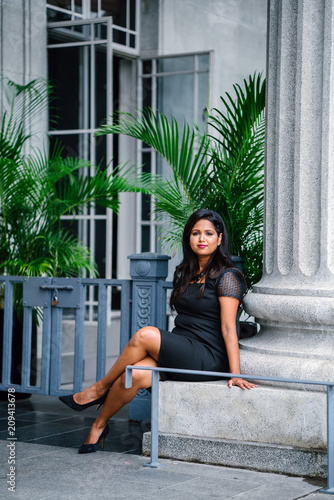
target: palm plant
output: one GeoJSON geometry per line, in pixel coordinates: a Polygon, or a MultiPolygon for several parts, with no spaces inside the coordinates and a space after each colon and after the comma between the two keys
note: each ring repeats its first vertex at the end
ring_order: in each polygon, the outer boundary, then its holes
{"type": "Polygon", "coordinates": [[[220,97],[225,111],[214,109],[212,113],[208,114],[208,122],[216,132],[215,136],[210,135],[212,170],[210,177],[211,186],[206,201],[208,206],[224,216],[230,241],[231,252],[244,258],[245,275],[249,286],[260,280],[262,272],[264,173],[265,112],[265,82],[260,76],[253,75],[248,81],[244,81],[244,90],[238,85],[233,85],[236,96],[234,100],[227,92],[225,97],[220,97]]]}
{"type": "Polygon", "coordinates": [[[231,252],[244,258],[244,272],[249,287],[260,278],[262,266],[263,180],[264,152],[264,128],[265,84],[261,76],[255,74],[244,81],[244,90],[238,85],[233,85],[236,95],[234,99],[227,93],[221,100],[225,111],[215,109],[207,115],[209,128],[214,133],[202,135],[196,127],[192,130],[186,122],[180,132],[177,122],[172,118],[170,122],[163,114],[157,113],[156,117],[150,109],[137,112],[136,116],[124,113],[112,116],[112,123],[107,123],[99,129],[98,135],[109,133],[124,134],[138,139],[153,148],[171,166],[171,176],[167,179],[153,179],[149,190],[155,199],[155,216],[160,225],[164,247],[168,250],[174,249],[181,243],[183,224],[196,208],[205,207],[216,211],[224,217],[229,235],[231,252]]]}
{"type": "MultiPolygon", "coordinates": [[[[118,192],[135,190],[131,181],[135,174],[123,170],[123,175],[109,175],[97,167],[95,175],[89,178],[82,175],[82,168],[90,166],[88,162],[78,159],[62,157],[62,149],[58,144],[51,150],[48,146],[44,150],[36,149],[30,154],[25,154],[24,148],[31,135],[26,131],[31,119],[36,117],[47,106],[49,90],[45,82],[36,80],[22,86],[4,78],[2,80],[4,98],[1,109],[0,150],[0,274],[36,276],[42,275],[57,276],[76,276],[85,271],[91,275],[97,275],[96,266],[87,248],[74,233],[65,228],[62,222],[62,215],[76,215],[94,203],[117,212],[119,205],[118,192]]],[[[140,179],[135,181],[140,185],[140,179]]]]}

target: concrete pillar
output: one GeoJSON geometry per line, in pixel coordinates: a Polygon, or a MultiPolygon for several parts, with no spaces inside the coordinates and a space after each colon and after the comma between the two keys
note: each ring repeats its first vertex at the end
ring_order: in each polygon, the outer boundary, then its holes
{"type": "Polygon", "coordinates": [[[261,326],[261,332],[253,338],[241,341],[241,372],[294,378],[328,380],[334,380],[334,172],[333,164],[334,152],[334,72],[333,68],[334,28],[334,0],[268,0],[267,93],[267,121],[265,191],[265,225],[263,278],[246,298],[245,306],[248,313],[256,317],[261,326]]]}

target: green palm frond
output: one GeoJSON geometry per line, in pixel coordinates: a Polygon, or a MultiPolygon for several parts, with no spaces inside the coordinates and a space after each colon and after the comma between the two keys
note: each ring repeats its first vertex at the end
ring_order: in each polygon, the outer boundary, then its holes
{"type": "Polygon", "coordinates": [[[108,123],[99,130],[98,135],[110,133],[127,135],[139,140],[156,151],[169,165],[171,169],[168,179],[153,178],[149,191],[154,197],[154,214],[159,226],[159,230],[164,248],[170,250],[180,245],[184,224],[190,214],[198,208],[205,207],[216,211],[222,215],[226,223],[232,252],[243,257],[245,262],[245,273],[249,287],[258,280],[261,274],[264,179],[263,181],[265,117],[265,82],[261,74],[249,76],[248,81],[244,80],[244,86],[234,85],[235,98],[227,93],[221,99],[223,109],[213,109],[207,116],[210,134],[202,135],[196,126],[193,130],[185,123],[181,132],[175,118],[170,120],[161,113],[154,114],[150,109],[139,111],[135,116],[125,113],[120,113],[111,117],[112,123],[108,123]]]}
{"type": "Polygon", "coordinates": [[[200,179],[201,172],[207,170],[207,165],[208,161],[206,155],[208,149],[208,145],[204,136],[197,142],[197,136],[195,131],[190,129],[189,125],[185,122],[181,134],[176,120],[172,118],[170,122],[162,113],[158,113],[157,118],[149,108],[142,111],[138,111],[136,116],[126,113],[118,113],[112,116],[115,123],[103,125],[97,133],[99,135],[110,133],[127,135],[143,142],[152,148],[162,156],[172,169],[173,187],[184,197],[186,197],[190,205],[194,207],[193,202],[193,193],[196,193],[201,184],[200,179]]]}
{"type": "Polygon", "coordinates": [[[170,120],[160,112],[155,116],[150,108],[137,112],[136,116],[126,113],[118,113],[112,116],[113,123],[105,125],[98,131],[98,135],[109,133],[128,135],[141,141],[156,151],[171,167],[171,174],[167,181],[156,176],[148,187],[150,194],[155,197],[154,211],[156,220],[161,223],[160,230],[164,247],[169,250],[180,243],[180,230],[191,213],[202,204],[198,202],[203,196],[203,191],[207,184],[202,181],[207,178],[210,161],[208,157],[209,145],[205,136],[199,138],[196,129],[192,129],[185,122],[181,131],[175,119],[170,120]],[[167,220],[165,214],[170,215],[167,220]]]}

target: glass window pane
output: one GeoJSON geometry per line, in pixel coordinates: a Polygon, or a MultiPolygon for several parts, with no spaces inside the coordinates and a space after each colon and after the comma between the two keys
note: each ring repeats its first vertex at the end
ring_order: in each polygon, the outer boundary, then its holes
{"type": "Polygon", "coordinates": [[[152,108],[152,78],[146,78],[142,80],[142,101],[143,109],[147,107],[152,108]]]}
{"type": "Polygon", "coordinates": [[[209,71],[209,68],[210,58],[209,54],[202,54],[197,56],[198,58],[198,69],[200,70],[204,70],[209,71]]]}
{"type": "Polygon", "coordinates": [[[78,221],[76,220],[62,220],[62,227],[64,228],[73,235],[77,237],[78,235],[78,221]]]}
{"type": "Polygon", "coordinates": [[[83,243],[87,246],[89,246],[90,238],[90,229],[91,221],[88,219],[82,219],[78,220],[78,236],[83,243]]]}
{"type": "Polygon", "coordinates": [[[82,0],[75,0],[75,7],[74,5],[75,12],[80,13],[82,13],[82,0]]]}
{"type": "Polygon", "coordinates": [[[95,40],[107,40],[107,25],[103,23],[99,24],[95,24],[94,35],[95,40]]]}
{"type": "Polygon", "coordinates": [[[113,30],[113,42],[123,45],[126,45],[126,34],[125,32],[114,29],[113,30]]]}
{"type": "Polygon", "coordinates": [[[150,226],[142,226],[142,232],[141,236],[142,236],[141,248],[141,252],[149,252],[150,250],[150,236],[151,230],[150,226]]]}
{"type": "Polygon", "coordinates": [[[178,122],[181,127],[185,119],[190,125],[194,118],[194,74],[187,74],[185,75],[178,75],[166,76],[157,78],[158,92],[158,110],[169,116],[173,116],[178,122]]]}
{"type": "Polygon", "coordinates": [[[57,129],[63,130],[85,128],[89,128],[90,118],[90,56],[88,47],[69,47],[63,48],[49,49],[48,53],[49,69],[49,79],[52,83],[55,98],[51,105],[50,114],[52,122],[50,129],[54,128],[56,123],[57,129]]]}
{"type": "Polygon", "coordinates": [[[71,0],[48,0],[47,3],[47,5],[51,5],[62,8],[63,9],[71,10],[71,0]]]}
{"type": "Polygon", "coordinates": [[[130,0],[130,29],[134,31],[136,30],[136,0],[130,0]]]}
{"type": "Polygon", "coordinates": [[[169,72],[190,71],[194,71],[194,56],[182,56],[184,57],[163,58],[157,60],[157,73],[164,72],[169,72]]]}
{"type": "Polygon", "coordinates": [[[95,163],[103,170],[105,170],[107,165],[107,157],[106,159],[107,151],[107,136],[97,136],[99,137],[94,137],[95,145],[96,145],[95,152],[96,157],[95,158],[95,163]]]}
{"type": "Polygon", "coordinates": [[[79,157],[79,135],[51,135],[50,140],[51,150],[58,145],[58,147],[63,147],[61,155],[64,159],[69,156],[72,157],[79,157]]]}
{"type": "Polygon", "coordinates": [[[142,220],[147,221],[151,220],[150,219],[150,213],[151,209],[150,204],[150,196],[145,194],[142,194],[141,197],[141,216],[142,220]]]}
{"type": "Polygon", "coordinates": [[[200,129],[204,132],[204,129],[206,121],[205,113],[207,110],[209,103],[209,82],[208,73],[199,73],[197,77],[198,77],[198,97],[197,95],[198,103],[198,115],[195,119],[200,129]]]}
{"type": "Polygon", "coordinates": [[[98,17],[99,13],[98,12],[98,0],[91,0],[90,5],[90,12],[91,16],[89,17],[93,18],[98,17]]]}
{"type": "Polygon", "coordinates": [[[88,25],[77,25],[69,28],[66,30],[72,32],[72,37],[74,37],[73,41],[85,41],[90,42],[91,38],[91,28],[92,28],[90,24],[86,24],[88,25]]]}
{"type": "MultiPolygon", "coordinates": [[[[91,25],[87,24],[82,25],[78,25],[59,28],[48,28],[48,45],[57,44],[65,44],[71,42],[90,42],[91,32],[91,25]]],[[[70,15],[67,19],[58,19],[58,21],[62,20],[66,20],[70,19],[70,15]]]]}
{"type": "Polygon", "coordinates": [[[89,134],[61,134],[50,136],[50,141],[51,147],[54,147],[57,142],[58,147],[63,147],[61,155],[63,158],[70,157],[78,158],[88,160],[90,159],[90,144],[91,142],[89,134]]]}
{"type": "Polygon", "coordinates": [[[143,163],[142,167],[142,171],[146,173],[150,173],[151,171],[151,152],[147,152],[142,154],[142,163],[143,163]]]}
{"type": "Polygon", "coordinates": [[[135,48],[136,44],[136,39],[135,35],[130,34],[130,42],[129,44],[131,48],[135,48]]]}
{"type": "Polygon", "coordinates": [[[47,21],[50,22],[58,22],[71,20],[71,14],[68,14],[54,10],[55,9],[48,8],[47,11],[47,21]]]}
{"type": "Polygon", "coordinates": [[[151,74],[152,72],[152,60],[143,60],[142,62],[143,74],[151,74]]]}
{"type": "Polygon", "coordinates": [[[98,267],[99,277],[104,278],[106,274],[106,268],[105,270],[106,260],[106,222],[103,220],[96,220],[95,223],[95,258],[98,267]]]}
{"type": "Polygon", "coordinates": [[[99,127],[101,123],[105,121],[107,112],[107,90],[106,86],[107,74],[107,56],[106,47],[98,45],[95,48],[95,65],[96,69],[95,74],[95,127],[99,127]]]}
{"type": "Polygon", "coordinates": [[[113,16],[113,24],[115,24],[122,27],[126,27],[126,4],[127,4],[126,0],[102,0],[101,5],[101,11],[102,9],[101,16],[113,16]]]}

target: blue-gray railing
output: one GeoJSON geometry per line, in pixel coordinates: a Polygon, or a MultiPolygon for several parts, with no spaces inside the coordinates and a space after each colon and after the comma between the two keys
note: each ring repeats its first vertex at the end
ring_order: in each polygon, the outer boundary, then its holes
{"type": "Polygon", "coordinates": [[[124,280],[57,278],[31,278],[11,276],[0,276],[0,284],[4,284],[4,307],[2,357],[2,377],[0,387],[1,391],[11,386],[21,392],[55,395],[68,393],[60,388],[62,331],[63,309],[70,308],[75,310],[75,335],[73,381],[73,388],[75,392],[82,390],[83,370],[85,305],[85,288],[93,286],[98,288],[97,330],[97,351],[96,376],[98,380],[104,376],[106,368],[106,351],[107,289],[111,287],[121,287],[121,293],[121,322],[121,349],[130,338],[130,326],[129,304],[131,295],[130,284],[129,280],[124,280]],[[31,366],[33,314],[33,308],[43,308],[42,331],[42,348],[40,386],[31,385],[30,380],[32,367],[31,366]],[[22,347],[13,345],[13,295],[14,285],[21,285],[23,289],[23,314],[22,347]],[[12,355],[12,348],[22,348],[21,377],[21,384],[15,384],[11,379],[12,355]],[[54,295],[57,291],[57,306],[51,306],[54,295]]]}
{"type": "Polygon", "coordinates": [[[127,366],[125,373],[125,387],[129,389],[132,385],[132,370],[149,370],[152,372],[151,405],[151,461],[144,466],[153,468],[157,468],[161,465],[158,460],[159,417],[159,372],[170,373],[176,373],[191,374],[203,376],[218,376],[223,378],[240,377],[253,380],[277,382],[282,382],[292,384],[320,385],[327,387],[327,488],[320,490],[323,493],[334,495],[334,431],[333,427],[334,423],[334,403],[333,394],[334,382],[289,379],[260,376],[238,374],[234,374],[223,372],[218,372],[178,369],[155,367],[157,368],[139,366],[127,366]]]}
{"type": "MultiPolygon", "coordinates": [[[[0,276],[0,306],[3,316],[1,351],[2,371],[0,390],[6,390],[9,386],[22,393],[61,395],[82,390],[84,363],[84,329],[87,288],[96,286],[97,292],[95,296],[97,339],[96,370],[96,380],[102,379],[106,372],[106,356],[108,289],[116,286],[120,291],[120,352],[128,341],[139,328],[152,324],[166,329],[167,313],[166,290],[173,285],[165,281],[168,274],[168,261],[170,257],[166,255],[150,253],[130,255],[130,280],[107,279],[54,278],[11,276],[0,276]],[[66,389],[61,385],[63,332],[62,328],[63,312],[70,308],[74,313],[75,330],[74,337],[73,388],[66,389]],[[42,310],[41,327],[42,331],[41,350],[41,366],[38,372],[40,381],[31,383],[31,374],[35,369],[32,365],[33,317],[37,309],[42,310]],[[16,346],[13,332],[14,290],[21,286],[22,302],[23,326],[19,339],[22,344],[16,346]],[[22,349],[19,357],[21,383],[15,383],[11,375],[13,354],[22,349]]],[[[142,420],[149,416],[150,402],[148,392],[142,392],[131,406],[130,412],[133,419],[142,420]]]]}

